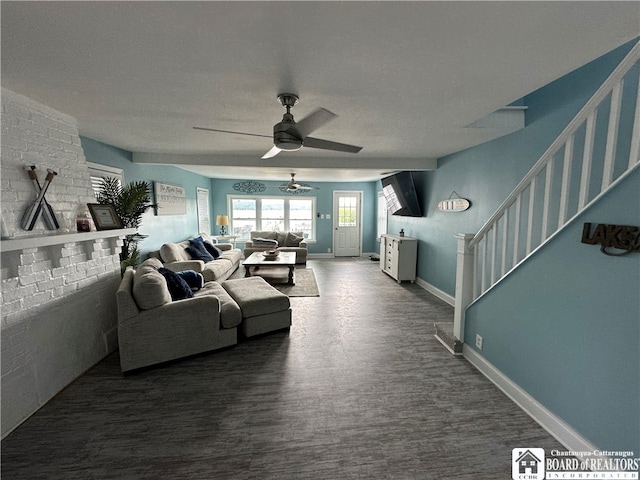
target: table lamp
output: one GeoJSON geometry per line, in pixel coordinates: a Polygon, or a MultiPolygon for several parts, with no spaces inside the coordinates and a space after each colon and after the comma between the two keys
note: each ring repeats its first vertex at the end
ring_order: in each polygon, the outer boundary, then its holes
{"type": "Polygon", "coordinates": [[[221,227],[220,228],[220,232],[223,237],[226,233],[226,226],[229,224],[229,220],[227,215],[217,215],[216,220],[216,225],[221,227]]]}

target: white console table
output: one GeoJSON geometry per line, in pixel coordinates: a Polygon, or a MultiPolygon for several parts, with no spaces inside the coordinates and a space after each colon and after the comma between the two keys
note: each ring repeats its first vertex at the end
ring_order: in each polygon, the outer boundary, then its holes
{"type": "Polygon", "coordinates": [[[238,237],[239,236],[229,235],[213,235],[209,237],[216,242],[214,243],[231,243],[233,246],[233,248],[236,248],[236,241],[238,237]]]}
{"type": "Polygon", "coordinates": [[[393,278],[399,283],[406,281],[415,282],[416,278],[417,248],[417,239],[395,235],[387,234],[380,237],[380,266],[381,270],[393,278]]]}

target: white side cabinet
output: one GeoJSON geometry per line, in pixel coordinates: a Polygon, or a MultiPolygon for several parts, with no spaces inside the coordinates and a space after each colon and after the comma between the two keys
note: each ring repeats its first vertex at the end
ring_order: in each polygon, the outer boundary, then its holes
{"type": "Polygon", "coordinates": [[[381,237],[380,246],[380,267],[382,271],[389,275],[400,283],[401,282],[407,280],[413,283],[416,279],[417,247],[417,239],[386,234],[381,237]]]}

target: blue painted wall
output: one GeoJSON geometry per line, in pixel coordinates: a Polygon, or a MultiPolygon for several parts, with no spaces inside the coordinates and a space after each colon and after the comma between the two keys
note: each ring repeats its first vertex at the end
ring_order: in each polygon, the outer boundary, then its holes
{"type": "Polygon", "coordinates": [[[640,226],[640,171],[636,170],[629,178],[590,209],[491,292],[469,308],[466,315],[465,343],[474,348],[476,332],[483,336],[483,356],[513,381],[601,449],[640,451],[640,252],[616,258],[600,253],[600,246],[581,244],[583,223],[601,223],[640,226]]]}
{"type": "MultiPolygon", "coordinates": [[[[197,233],[196,187],[208,188],[210,193],[212,220],[218,214],[227,213],[227,195],[240,193],[233,189],[233,184],[241,180],[211,179],[174,166],[140,164],[132,163],[132,153],[82,136],[81,140],[87,161],[123,169],[125,182],[143,180],[148,182],[161,181],[182,186],[186,189],[187,199],[187,215],[156,216],[151,210],[144,215],[140,233],[149,236],[139,245],[143,256],[150,251],[157,250],[165,243],[183,240],[197,233]]],[[[363,192],[363,252],[374,252],[378,250],[376,239],[376,217],[377,195],[375,182],[312,182],[319,190],[310,191],[309,196],[317,196],[317,212],[332,214],[333,190],[350,190],[363,192]]],[[[317,242],[309,246],[310,253],[327,253],[327,249],[332,248],[332,219],[317,219],[317,242]]],[[[277,188],[288,180],[283,178],[283,182],[264,182],[268,189],[264,194],[285,195],[277,188]]],[[[219,233],[218,227],[213,226],[214,233],[219,233]]],[[[242,244],[237,245],[242,248],[242,244]]]]}
{"type": "Polygon", "coordinates": [[[85,137],[81,137],[81,142],[87,161],[123,169],[125,182],[140,181],[146,181],[151,183],[158,181],[179,185],[185,187],[187,199],[187,215],[156,216],[151,209],[144,215],[139,233],[149,236],[139,244],[143,259],[147,252],[157,250],[165,243],[183,240],[197,233],[196,187],[208,188],[211,194],[211,183],[209,178],[173,166],[140,164],[132,163],[132,153],[85,137]]]}
{"type": "MultiPolygon", "coordinates": [[[[520,131],[439,159],[437,171],[413,173],[416,189],[422,198],[423,218],[389,216],[388,231],[393,234],[404,228],[406,235],[419,239],[417,276],[450,295],[455,295],[456,245],[454,234],[477,232],[596,90],[630,50],[635,42],[631,42],[525,97],[523,103],[529,108],[526,112],[526,127],[520,131]],[[445,213],[438,210],[437,205],[439,201],[449,198],[453,191],[472,202],[470,210],[458,213],[445,213]]],[[[379,181],[377,189],[382,190],[379,181]]]]}
{"type": "MultiPolygon", "coordinates": [[[[302,194],[306,196],[315,196],[317,211],[323,214],[331,214],[331,219],[322,219],[316,218],[316,227],[317,235],[316,242],[309,245],[309,253],[325,254],[332,247],[333,221],[333,194],[334,190],[351,191],[363,191],[362,211],[363,221],[363,253],[378,252],[378,245],[376,241],[376,221],[377,195],[376,182],[313,182],[308,180],[306,181],[319,189],[302,194]]],[[[240,180],[212,179],[212,191],[213,215],[227,213],[227,196],[231,194],[239,195],[243,193],[234,190],[232,185],[240,180]]],[[[281,182],[263,182],[268,190],[257,195],[290,195],[295,198],[296,195],[281,192],[278,187],[289,180],[285,179],[281,182]]]]}

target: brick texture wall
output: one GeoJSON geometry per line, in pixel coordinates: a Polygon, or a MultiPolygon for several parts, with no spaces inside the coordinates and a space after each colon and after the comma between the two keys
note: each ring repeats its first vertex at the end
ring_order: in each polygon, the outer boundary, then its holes
{"type": "MultiPolygon", "coordinates": [[[[115,294],[120,278],[119,256],[121,241],[117,238],[81,240],[69,242],[66,236],[66,242],[40,247],[9,249],[3,246],[1,269],[2,305],[1,340],[2,403],[1,420],[2,438],[6,435],[68,384],[117,347],[117,330],[115,294]]],[[[19,240],[25,237],[42,237],[76,231],[76,215],[79,207],[86,208],[86,203],[95,201],[75,119],[15,93],[2,89],[1,179],[3,236],[19,240]],[[45,196],[56,212],[61,228],[57,233],[46,229],[40,218],[32,232],[20,229],[20,220],[25,209],[35,198],[35,191],[24,169],[35,164],[42,182],[47,167],[59,172],[45,196]]]]}
{"type": "Polygon", "coordinates": [[[1,143],[2,173],[1,184],[2,216],[10,236],[32,236],[36,234],[48,234],[41,218],[32,232],[20,229],[20,221],[25,210],[35,199],[35,192],[24,168],[36,164],[41,184],[48,168],[55,170],[58,174],[53,181],[46,195],[47,200],[54,206],[62,231],[75,231],[76,227],[75,223],[76,213],[79,207],[86,209],[86,202],[95,202],[89,178],[89,173],[78,133],[77,123],[75,119],[2,88],[2,103],[1,120],[2,130],[1,143]]]}

